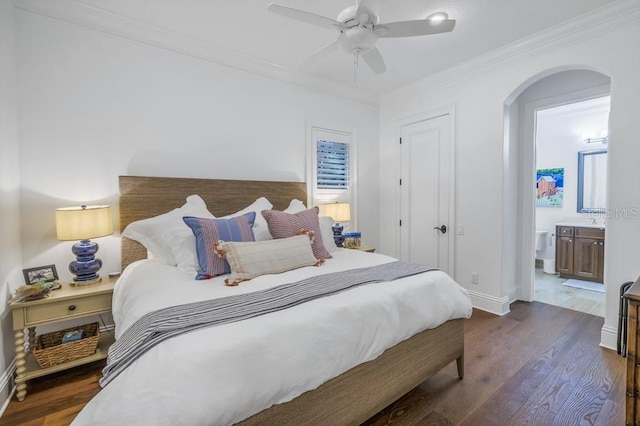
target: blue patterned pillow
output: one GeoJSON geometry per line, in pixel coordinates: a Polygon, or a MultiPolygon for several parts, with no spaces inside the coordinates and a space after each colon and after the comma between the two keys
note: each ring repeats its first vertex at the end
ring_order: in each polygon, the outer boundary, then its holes
{"type": "Polygon", "coordinates": [[[255,212],[251,212],[240,216],[228,219],[210,219],[187,216],[183,217],[184,222],[190,227],[196,239],[196,249],[198,261],[200,269],[196,276],[197,280],[209,279],[215,276],[231,273],[230,267],[227,261],[217,256],[214,251],[214,244],[221,240],[223,241],[244,242],[254,241],[254,237],[252,229],[255,219],[255,212]]]}

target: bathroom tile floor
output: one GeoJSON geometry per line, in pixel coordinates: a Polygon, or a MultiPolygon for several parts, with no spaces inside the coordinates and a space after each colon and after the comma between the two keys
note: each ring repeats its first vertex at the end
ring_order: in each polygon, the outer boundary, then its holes
{"type": "Polygon", "coordinates": [[[590,314],[602,317],[605,317],[605,294],[593,291],[586,290],[567,287],[560,285],[567,280],[556,275],[545,274],[542,269],[536,267],[535,274],[535,300],[544,303],[590,314]]]}

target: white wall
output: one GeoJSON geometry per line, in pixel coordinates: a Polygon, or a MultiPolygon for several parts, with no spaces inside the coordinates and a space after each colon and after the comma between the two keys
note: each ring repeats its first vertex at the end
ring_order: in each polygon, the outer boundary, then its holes
{"type": "MultiPolygon", "coordinates": [[[[559,168],[564,168],[564,189],[563,204],[561,208],[536,207],[536,229],[548,232],[544,250],[536,253],[539,259],[553,259],[555,255],[555,242],[552,236],[557,223],[566,221],[591,223],[589,215],[577,212],[578,168],[578,152],[599,149],[606,149],[607,145],[596,143],[588,144],[583,141],[582,135],[586,133],[607,130],[609,110],[608,105],[603,105],[600,100],[593,100],[542,110],[537,115],[536,169],[559,168]]],[[[603,220],[598,217],[597,223],[602,224],[603,220]]]]}
{"type": "MultiPolygon", "coordinates": [[[[72,259],[70,248],[73,242],[59,242],[55,239],[54,208],[98,201],[117,206],[117,175],[179,176],[213,178],[306,181],[307,124],[354,132],[357,145],[358,225],[369,244],[377,246],[377,191],[378,149],[377,108],[313,91],[190,57],[20,11],[17,18],[18,90],[22,200],[25,225],[22,232],[23,253],[25,266],[55,263],[63,279],[71,278],[65,267],[72,259]]],[[[99,255],[104,261],[103,271],[119,271],[119,237],[115,235],[96,240],[101,246],[99,255]]]]}
{"type": "MultiPolygon", "coordinates": [[[[397,210],[383,199],[397,199],[398,152],[397,143],[398,120],[411,115],[438,109],[444,106],[455,105],[457,118],[456,213],[457,223],[465,225],[465,234],[456,238],[455,278],[471,291],[475,304],[496,310],[503,309],[513,283],[503,282],[503,264],[517,262],[515,255],[503,249],[503,231],[500,225],[509,204],[517,201],[503,195],[503,163],[512,164],[509,152],[504,149],[504,105],[508,98],[536,80],[557,70],[578,69],[598,70],[612,78],[609,157],[611,166],[609,178],[609,208],[630,208],[640,207],[640,192],[628,190],[640,185],[640,171],[633,163],[640,155],[640,145],[636,143],[640,122],[634,116],[640,91],[640,57],[629,54],[628,46],[640,45],[640,22],[630,17],[638,15],[637,4],[628,3],[631,13],[622,13],[603,27],[589,26],[583,35],[578,27],[553,41],[539,35],[540,43],[514,45],[502,55],[490,56],[446,73],[400,89],[381,98],[380,115],[380,167],[381,173],[380,234],[381,250],[387,253],[397,254],[397,210]],[[471,272],[479,272],[479,284],[471,286],[469,279],[471,272]]],[[[605,328],[615,327],[617,319],[618,289],[622,282],[635,279],[640,273],[635,242],[640,236],[640,218],[616,216],[608,219],[605,261],[605,283],[607,290],[607,310],[605,328]]]]}
{"type": "Polygon", "coordinates": [[[6,371],[15,356],[11,314],[6,302],[11,298],[14,289],[22,283],[21,264],[19,176],[18,141],[16,126],[16,111],[14,29],[14,20],[13,9],[9,0],[0,0],[0,331],[2,335],[0,342],[0,401],[5,401],[11,386],[11,377],[6,371]]]}
{"type": "MultiPolygon", "coordinates": [[[[58,242],[55,237],[54,210],[59,207],[91,203],[108,203],[117,208],[119,175],[136,175],[298,181],[306,180],[308,126],[315,125],[353,132],[357,146],[357,223],[369,245],[378,246],[378,108],[223,66],[12,8],[10,0],[0,0],[0,183],[1,197],[0,280],[4,302],[22,282],[22,268],[55,263],[62,281],[72,278],[66,267],[73,258],[70,250],[73,242],[58,242]]],[[[1,401],[5,401],[15,351],[10,313],[4,308],[1,315],[0,368],[1,401]]],[[[102,273],[120,270],[119,234],[97,239],[101,247],[98,255],[104,262],[102,273]]]]}

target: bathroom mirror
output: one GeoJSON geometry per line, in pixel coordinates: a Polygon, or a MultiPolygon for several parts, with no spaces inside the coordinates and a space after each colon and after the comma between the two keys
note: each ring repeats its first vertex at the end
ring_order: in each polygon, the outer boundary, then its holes
{"type": "Polygon", "coordinates": [[[606,186],[607,164],[607,149],[594,150],[578,152],[578,190],[577,211],[580,213],[597,213],[604,212],[606,208],[606,186]]]}

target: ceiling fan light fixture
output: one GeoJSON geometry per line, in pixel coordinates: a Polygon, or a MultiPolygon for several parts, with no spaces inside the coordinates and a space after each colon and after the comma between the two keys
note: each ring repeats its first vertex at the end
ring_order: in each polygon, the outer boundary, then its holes
{"type": "Polygon", "coordinates": [[[376,33],[363,27],[354,27],[346,30],[341,33],[337,41],[338,45],[346,52],[350,53],[357,49],[361,52],[364,53],[371,51],[375,46],[378,37],[376,33]]]}
{"type": "Polygon", "coordinates": [[[394,38],[423,36],[450,32],[454,29],[456,21],[448,19],[448,15],[443,12],[434,13],[429,15],[424,19],[419,19],[385,23],[379,24],[379,17],[365,5],[368,0],[356,0],[356,4],[346,8],[339,13],[337,19],[333,19],[306,11],[276,4],[271,4],[266,8],[271,12],[310,24],[339,31],[338,38],[333,42],[319,49],[303,62],[315,60],[340,48],[354,57],[354,81],[358,63],[358,58],[361,57],[372,71],[377,74],[385,73],[386,67],[382,56],[376,45],[378,38],[394,38]]]}
{"type": "Polygon", "coordinates": [[[439,23],[448,19],[448,14],[444,12],[437,12],[429,15],[424,19],[431,21],[435,24],[439,23]]]}

